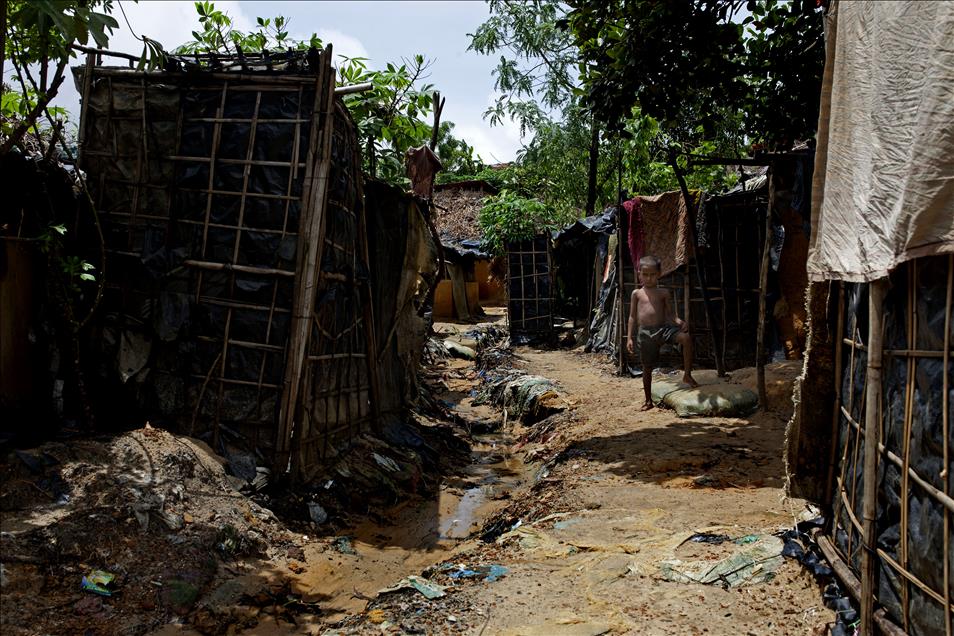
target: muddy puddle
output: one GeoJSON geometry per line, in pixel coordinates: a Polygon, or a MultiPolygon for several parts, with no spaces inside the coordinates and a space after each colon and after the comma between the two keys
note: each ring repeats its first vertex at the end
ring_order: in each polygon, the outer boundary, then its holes
{"type": "Polygon", "coordinates": [[[304,569],[298,573],[290,573],[293,591],[305,601],[320,603],[323,622],[334,622],[349,614],[363,611],[368,601],[380,590],[411,574],[418,574],[427,567],[453,558],[455,553],[467,548],[486,519],[505,506],[511,494],[527,477],[522,461],[510,455],[511,440],[501,433],[475,436],[469,465],[443,479],[436,494],[428,499],[416,498],[399,504],[386,511],[377,519],[369,519],[342,532],[341,539],[309,543],[304,548],[304,569]]]}

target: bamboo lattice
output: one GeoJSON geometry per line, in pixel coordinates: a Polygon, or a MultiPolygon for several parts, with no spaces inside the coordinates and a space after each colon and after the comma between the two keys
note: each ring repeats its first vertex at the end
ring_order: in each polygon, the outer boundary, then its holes
{"type": "Polygon", "coordinates": [[[860,503],[871,476],[863,471],[866,410],[868,339],[868,285],[842,283],[837,302],[836,401],[833,416],[833,446],[828,491],[833,510],[833,525],[830,531],[835,552],[865,582],[862,554],[869,549],[876,558],[868,587],[891,619],[912,635],[943,634],[951,636],[954,613],[951,571],[954,566],[952,476],[951,384],[952,294],[954,290],[954,256],[935,256],[908,261],[892,273],[883,309],[882,381],[875,420],[878,424],[874,481],[877,487],[872,546],[863,545],[865,525],[860,503]]]}

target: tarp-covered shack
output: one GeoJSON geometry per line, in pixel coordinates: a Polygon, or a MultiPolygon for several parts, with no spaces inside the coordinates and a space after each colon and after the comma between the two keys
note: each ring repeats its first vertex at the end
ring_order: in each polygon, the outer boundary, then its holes
{"type": "Polygon", "coordinates": [[[79,154],[102,226],[107,257],[106,286],[96,324],[102,394],[131,395],[143,414],[192,434],[208,436],[213,443],[247,445],[280,472],[291,466],[293,478],[307,479],[321,463],[358,434],[379,423],[383,412],[401,409],[418,360],[404,349],[423,339],[413,321],[419,274],[435,268],[421,213],[409,197],[374,186],[365,197],[355,125],[336,92],[330,46],[326,50],[228,58],[173,58],[163,72],[145,72],[90,64],[77,72],[83,98],[79,154]]]}
{"type": "Polygon", "coordinates": [[[875,633],[874,624],[918,636],[954,634],[954,380],[952,300],[954,289],[954,4],[913,2],[875,3],[833,2],[827,13],[828,37],[820,116],[808,272],[811,279],[809,352],[796,392],[796,411],[788,432],[787,464],[792,492],[826,504],[832,515],[818,543],[843,577],[861,605],[863,633],[875,633]]]}

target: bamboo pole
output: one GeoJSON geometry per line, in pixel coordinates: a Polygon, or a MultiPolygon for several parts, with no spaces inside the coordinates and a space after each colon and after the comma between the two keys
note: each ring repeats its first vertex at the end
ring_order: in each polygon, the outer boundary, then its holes
{"type": "MultiPolygon", "coordinates": [[[[831,565],[836,575],[846,587],[856,602],[860,602],[862,595],[860,583],[846,563],[841,559],[837,551],[828,538],[819,534],[815,536],[816,542],[825,557],[831,565]]],[[[872,616],[881,633],[890,636],[908,636],[905,632],[891,621],[884,609],[879,608],[872,616]]]]}
{"type": "MultiPolygon", "coordinates": [[[[911,436],[914,414],[914,374],[917,366],[914,357],[907,357],[906,362],[907,372],[905,385],[902,448],[901,482],[899,495],[901,518],[899,555],[902,568],[908,568],[908,533],[909,515],[908,511],[910,458],[911,436]]],[[[907,330],[907,344],[909,348],[915,347],[917,342],[917,322],[915,318],[915,307],[916,271],[917,261],[905,263],[907,278],[906,320],[907,330]]],[[[910,593],[908,582],[904,579],[901,583],[902,624],[906,631],[910,629],[909,611],[910,593]]]]}
{"type": "Polygon", "coordinates": [[[842,374],[844,347],[842,336],[844,329],[845,307],[845,285],[843,281],[837,281],[838,288],[837,315],[835,338],[834,386],[835,392],[831,430],[829,464],[825,493],[825,504],[831,503],[833,494],[832,490],[837,456],[837,445],[839,422],[842,394],[842,374]]]}
{"type": "MultiPolygon", "coordinates": [[[[374,301],[370,281],[366,279],[360,289],[364,306],[363,320],[365,324],[366,370],[369,380],[371,427],[379,432],[381,427],[380,408],[381,394],[379,372],[380,367],[376,362],[374,353],[377,349],[375,329],[374,301]]],[[[356,204],[360,208],[355,210],[358,223],[358,233],[354,256],[355,260],[361,258],[365,267],[370,271],[371,268],[367,227],[367,211],[364,201],[360,163],[356,154],[352,169],[357,177],[357,191],[356,204]]],[[[440,115],[438,111],[435,122],[437,126],[440,115]]],[[[357,337],[352,340],[357,348],[357,337]]],[[[444,108],[442,99],[440,109],[444,108]]],[[[357,271],[356,262],[353,271],[357,271]]],[[[355,145],[359,143],[356,138],[355,145]]]]}
{"type": "Polygon", "coordinates": [[[243,265],[231,263],[224,263],[214,262],[192,259],[183,260],[183,265],[211,271],[218,271],[235,272],[251,274],[262,276],[288,277],[295,278],[295,272],[286,270],[243,265]]]}
{"type": "Polygon", "coordinates": [[[689,231],[696,268],[698,282],[702,295],[702,299],[705,311],[706,323],[712,342],[713,355],[719,377],[725,376],[724,362],[720,353],[718,344],[719,340],[718,331],[712,311],[707,285],[704,261],[699,252],[696,225],[696,208],[689,191],[683,174],[677,163],[674,150],[670,154],[670,164],[677,178],[687,208],[689,231]]]}
{"type": "MultiPolygon", "coordinates": [[[[941,423],[944,442],[944,466],[940,476],[943,481],[944,495],[949,498],[951,479],[947,472],[950,466],[950,429],[951,343],[951,306],[954,295],[954,254],[947,256],[947,299],[944,309],[944,363],[941,375],[944,379],[941,394],[941,423]]],[[[949,636],[954,632],[951,623],[951,516],[949,511],[944,509],[944,550],[942,554],[944,561],[944,633],[949,636]]]]}
{"type": "MultiPolygon", "coordinates": [[[[954,497],[948,496],[941,490],[932,485],[919,475],[914,469],[909,467],[906,474],[916,483],[952,514],[954,514],[954,497]]],[[[898,468],[903,470],[903,459],[885,447],[884,443],[878,442],[877,448],[878,452],[882,454],[898,468]]],[[[851,427],[861,436],[866,435],[859,425],[844,408],[841,412],[846,418],[851,427]]]]}
{"type": "Polygon", "coordinates": [[[861,559],[862,588],[861,611],[861,634],[874,635],[873,619],[876,591],[876,578],[877,570],[875,524],[877,497],[877,484],[878,424],[882,386],[883,304],[887,283],[886,278],[869,282],[869,308],[867,376],[863,478],[862,520],[864,525],[863,548],[861,559]]]}
{"type": "Polygon", "coordinates": [[[756,360],[758,397],[761,408],[767,409],[768,404],[765,374],[765,336],[767,301],[768,274],[772,241],[772,225],[771,221],[774,203],[774,183],[772,166],[768,167],[768,200],[765,218],[765,235],[761,260],[759,294],[759,319],[757,328],[756,360]]]}
{"type": "Polygon", "coordinates": [[[332,50],[330,43],[322,53],[322,58],[316,85],[309,144],[307,155],[305,181],[303,185],[302,206],[299,223],[296,275],[297,276],[289,338],[288,357],[283,380],[284,384],[276,443],[276,468],[285,472],[290,455],[294,464],[292,473],[293,477],[298,468],[298,459],[294,451],[293,429],[296,418],[299,414],[299,392],[301,384],[315,295],[323,221],[325,209],[325,197],[330,166],[330,137],[332,133],[334,112],[330,97],[329,85],[333,86],[330,63],[332,50]]]}
{"type": "MultiPolygon", "coordinates": [[[[625,374],[627,369],[627,350],[625,346],[627,318],[626,313],[625,284],[624,257],[623,246],[628,234],[628,221],[624,210],[620,204],[617,214],[618,237],[616,255],[617,283],[617,305],[618,309],[616,313],[617,331],[618,373],[621,376],[625,374]]],[[[634,270],[634,275],[638,276],[638,272],[634,270]]],[[[638,277],[635,284],[638,284],[638,277]]]]}
{"type": "Polygon", "coordinates": [[[76,166],[83,166],[82,161],[86,154],[86,139],[88,136],[88,121],[89,103],[92,81],[92,77],[95,66],[95,56],[91,53],[87,54],[83,77],[83,85],[81,97],[81,104],[79,130],[80,132],[77,145],[76,166]]]}

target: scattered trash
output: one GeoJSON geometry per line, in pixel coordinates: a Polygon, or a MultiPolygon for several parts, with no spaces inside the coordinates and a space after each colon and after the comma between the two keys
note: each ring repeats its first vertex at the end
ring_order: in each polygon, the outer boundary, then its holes
{"type": "Polygon", "coordinates": [[[345,536],[335,537],[332,544],[335,550],[342,554],[351,555],[358,555],[352,544],[350,537],[345,536]]]}
{"type": "Polygon", "coordinates": [[[113,584],[115,578],[115,574],[100,570],[93,570],[82,578],[81,589],[87,591],[103,596],[112,596],[115,591],[113,584]]]}
{"type": "Polygon", "coordinates": [[[308,502],[307,504],[309,515],[312,521],[317,524],[320,525],[324,523],[328,520],[328,513],[321,505],[316,502],[308,502]]]}
{"type": "Polygon", "coordinates": [[[534,423],[554,413],[565,410],[568,405],[552,381],[544,377],[526,374],[518,370],[511,371],[488,382],[474,401],[475,405],[491,403],[502,409],[506,409],[511,417],[520,419],[526,423],[534,423]]]}
{"type": "Polygon", "coordinates": [[[731,538],[727,535],[721,535],[706,533],[696,533],[689,537],[686,541],[697,543],[706,543],[718,545],[731,540],[731,538]]]}
{"type": "Polygon", "coordinates": [[[372,453],[375,460],[380,466],[391,472],[400,472],[401,468],[394,460],[376,453],[372,453]]]}
{"type": "Polygon", "coordinates": [[[508,568],[501,565],[494,564],[469,567],[461,564],[459,565],[448,564],[441,569],[449,570],[448,575],[453,579],[479,578],[484,581],[489,582],[494,582],[509,572],[508,568]]]}
{"type": "Polygon", "coordinates": [[[379,624],[384,623],[386,619],[386,615],[383,609],[372,609],[367,614],[368,620],[373,624],[379,624]]]}
{"type": "Polygon", "coordinates": [[[696,486],[707,486],[716,484],[719,482],[709,474],[705,474],[694,478],[692,483],[696,486]]]}
{"type": "Polygon", "coordinates": [[[423,577],[412,575],[401,580],[393,586],[380,590],[377,594],[381,594],[399,591],[405,589],[414,589],[430,600],[445,596],[446,587],[433,582],[423,577]]]}
{"type": "Polygon", "coordinates": [[[784,544],[781,539],[770,535],[760,536],[757,541],[746,547],[739,549],[729,556],[718,561],[704,560],[686,562],[676,559],[663,561],[660,565],[662,578],[669,581],[682,583],[720,584],[726,589],[743,585],[762,583],[772,579],[776,571],[783,562],[782,555],[784,544]]]}
{"type": "Polygon", "coordinates": [[[475,350],[449,339],[443,341],[443,345],[452,356],[459,358],[470,360],[476,360],[477,354],[475,350]]]}
{"type": "Polygon", "coordinates": [[[745,545],[749,544],[754,543],[760,538],[759,535],[754,534],[750,534],[736,539],[734,542],[739,545],[745,545]]]}

